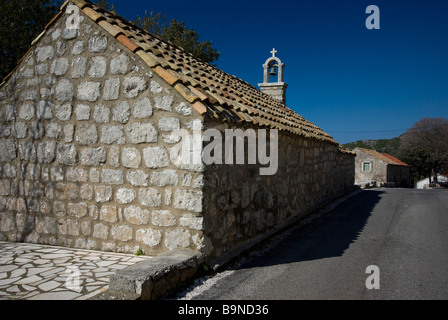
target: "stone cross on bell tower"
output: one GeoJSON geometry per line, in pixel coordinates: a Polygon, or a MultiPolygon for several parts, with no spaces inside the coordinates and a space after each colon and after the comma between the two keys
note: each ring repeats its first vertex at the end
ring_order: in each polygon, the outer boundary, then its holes
{"type": "Polygon", "coordinates": [[[260,83],[259,86],[261,91],[269,95],[275,99],[279,100],[285,104],[286,104],[286,89],[288,85],[283,82],[283,74],[285,66],[279,58],[275,56],[278,51],[274,48],[271,52],[273,57],[269,57],[263,65],[264,71],[263,83],[260,83]],[[277,82],[270,82],[270,76],[277,77],[277,82]]]}

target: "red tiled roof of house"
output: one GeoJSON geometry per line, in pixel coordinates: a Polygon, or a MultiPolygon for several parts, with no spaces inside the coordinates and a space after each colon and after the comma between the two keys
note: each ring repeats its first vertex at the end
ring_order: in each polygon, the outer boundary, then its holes
{"type": "Polygon", "coordinates": [[[389,164],[395,165],[408,166],[410,166],[409,165],[394,157],[390,155],[385,153],[381,153],[375,150],[363,148],[355,148],[360,150],[363,152],[368,154],[373,157],[389,164]]]}
{"type": "Polygon", "coordinates": [[[407,166],[409,165],[396,158],[388,154],[384,153],[381,154],[394,162],[399,165],[406,166],[407,166]]]}
{"type": "MultiPolygon", "coordinates": [[[[169,43],[129,22],[116,14],[100,8],[88,0],[71,0],[73,4],[108,33],[141,58],[156,73],[166,81],[174,88],[201,114],[212,119],[234,123],[252,123],[256,125],[278,130],[339,145],[331,136],[315,125],[287,107],[281,102],[260,91],[248,83],[192,56],[181,48],[169,43]]],[[[67,0],[61,8],[61,12],[47,25],[45,30],[33,43],[37,42],[51,25],[62,15],[69,2],[67,0]]],[[[343,148],[340,152],[351,153],[343,148]]]]}

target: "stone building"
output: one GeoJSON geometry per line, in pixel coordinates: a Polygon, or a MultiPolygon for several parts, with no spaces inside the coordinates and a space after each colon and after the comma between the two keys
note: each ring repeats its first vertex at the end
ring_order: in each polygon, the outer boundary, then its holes
{"type": "Polygon", "coordinates": [[[407,187],[411,186],[410,177],[410,167],[405,163],[388,154],[378,152],[374,150],[362,148],[357,148],[353,150],[356,154],[355,171],[355,184],[363,186],[375,186],[398,187],[407,187]]]}
{"type": "MultiPolygon", "coordinates": [[[[209,260],[218,258],[308,213],[316,206],[352,190],[354,182],[354,154],[342,148],[333,138],[289,108],[281,101],[261,92],[249,84],[185,53],[183,49],[163,41],[116,15],[83,0],[65,2],[60,12],[34,41],[15,69],[0,85],[0,240],[39,243],[80,248],[133,253],[140,249],[146,254],[154,255],[180,247],[188,247],[205,253],[209,260]],[[215,147],[228,141],[226,133],[243,133],[248,140],[255,133],[257,142],[266,141],[271,154],[254,163],[249,161],[253,155],[245,153],[243,162],[213,161],[178,161],[180,152],[200,156],[210,145],[200,137],[209,129],[213,129],[215,147]],[[265,159],[271,159],[274,171],[269,174],[260,174],[269,164],[265,159]]],[[[219,160],[214,147],[213,159],[219,160]]]]}

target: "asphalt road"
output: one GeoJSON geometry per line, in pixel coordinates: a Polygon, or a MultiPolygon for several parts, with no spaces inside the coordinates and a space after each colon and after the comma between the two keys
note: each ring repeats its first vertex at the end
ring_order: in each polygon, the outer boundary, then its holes
{"type": "Polygon", "coordinates": [[[353,300],[358,299],[448,299],[448,190],[380,189],[363,191],[311,223],[295,230],[272,250],[260,256],[254,257],[237,269],[218,275],[212,284],[191,299],[217,300],[221,299],[238,300],[347,299],[353,300]],[[366,283],[379,285],[379,289],[367,289],[366,283]],[[375,272],[365,270],[372,265],[378,267],[375,272]]]}

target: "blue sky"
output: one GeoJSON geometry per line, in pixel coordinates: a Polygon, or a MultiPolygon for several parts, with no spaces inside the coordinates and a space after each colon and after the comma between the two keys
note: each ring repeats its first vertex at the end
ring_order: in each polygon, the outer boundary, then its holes
{"type": "Polygon", "coordinates": [[[216,1],[178,1],[108,0],[116,6],[118,14],[128,19],[135,19],[137,15],[144,15],[145,10],[164,13],[169,20],[173,18],[183,21],[200,35],[202,40],[210,40],[215,48],[221,53],[217,67],[248,82],[256,87],[262,82],[263,72],[262,65],[271,54],[272,48],[276,48],[278,57],[285,63],[285,81],[288,85],[287,94],[287,106],[329,133],[341,144],[363,139],[381,139],[397,137],[423,117],[448,117],[448,0],[368,0],[344,0],[268,1],[264,0],[216,1]],[[368,5],[376,5],[380,10],[380,30],[368,30],[364,24],[369,15],[365,13],[368,5]]]}

